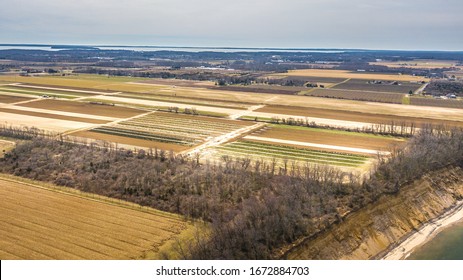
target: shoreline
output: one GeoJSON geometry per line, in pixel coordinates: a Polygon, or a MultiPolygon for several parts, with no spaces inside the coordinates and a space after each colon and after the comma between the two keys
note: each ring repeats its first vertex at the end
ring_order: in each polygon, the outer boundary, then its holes
{"type": "Polygon", "coordinates": [[[418,231],[413,233],[388,252],[381,260],[403,260],[409,257],[415,250],[434,238],[436,235],[446,228],[459,221],[463,220],[463,201],[459,201],[456,205],[435,219],[430,221],[422,226],[418,231]]]}

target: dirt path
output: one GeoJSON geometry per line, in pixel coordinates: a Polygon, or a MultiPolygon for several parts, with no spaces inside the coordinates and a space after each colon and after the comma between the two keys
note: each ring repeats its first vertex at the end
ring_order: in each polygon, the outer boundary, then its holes
{"type": "Polygon", "coordinates": [[[252,136],[250,135],[244,137],[244,139],[255,140],[277,143],[282,144],[286,144],[293,145],[310,147],[326,149],[330,149],[338,151],[354,152],[373,155],[381,154],[382,155],[388,155],[391,153],[380,151],[367,149],[347,147],[321,144],[304,142],[287,140],[278,139],[272,138],[252,136]]]}
{"type": "Polygon", "coordinates": [[[422,93],[429,84],[430,83],[426,83],[424,84],[413,93],[414,95],[418,95],[422,93]]]}
{"type": "Polygon", "coordinates": [[[188,150],[182,153],[182,154],[190,156],[192,155],[199,154],[204,150],[212,147],[220,145],[229,141],[233,139],[238,138],[243,135],[259,129],[265,126],[267,124],[258,123],[251,126],[246,127],[236,130],[233,131],[229,133],[218,136],[198,146],[191,150],[188,150]]]}
{"type": "Polygon", "coordinates": [[[236,114],[230,115],[229,118],[235,120],[241,117],[249,114],[253,112],[253,111],[264,107],[266,105],[255,105],[257,106],[252,106],[250,107],[246,110],[244,110],[236,114]]]}

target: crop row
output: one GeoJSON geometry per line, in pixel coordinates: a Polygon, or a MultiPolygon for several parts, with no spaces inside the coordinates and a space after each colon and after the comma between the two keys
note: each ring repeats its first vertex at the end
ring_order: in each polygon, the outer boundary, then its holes
{"type": "Polygon", "coordinates": [[[401,104],[403,96],[397,93],[372,92],[362,91],[339,90],[321,89],[317,89],[304,94],[317,97],[355,100],[376,102],[389,103],[401,104]]]}
{"type": "Polygon", "coordinates": [[[185,138],[163,135],[155,134],[147,132],[144,132],[133,130],[124,129],[116,127],[106,126],[108,127],[101,127],[92,129],[91,131],[101,133],[113,135],[133,138],[153,141],[165,143],[169,143],[190,146],[195,144],[197,140],[190,138],[185,138]]]}
{"type": "Polygon", "coordinates": [[[175,132],[181,134],[186,133],[190,135],[195,134],[193,135],[197,135],[201,137],[205,137],[209,136],[215,132],[201,129],[193,128],[189,129],[176,126],[177,125],[151,124],[140,122],[135,122],[127,121],[129,122],[124,122],[119,124],[118,127],[124,126],[129,127],[130,127],[136,130],[151,131],[162,131],[160,130],[175,132]]]}
{"type": "Polygon", "coordinates": [[[189,127],[192,125],[202,126],[214,128],[219,129],[224,129],[228,130],[230,129],[234,130],[245,126],[248,124],[242,124],[230,123],[214,120],[209,120],[203,117],[192,117],[188,118],[184,117],[179,117],[175,115],[167,113],[165,114],[154,113],[154,114],[147,115],[136,119],[138,121],[152,122],[159,123],[174,123],[177,125],[189,127]]]}
{"type": "Polygon", "coordinates": [[[350,154],[346,153],[334,152],[329,152],[310,149],[299,148],[290,146],[277,145],[258,142],[244,141],[238,142],[229,144],[240,147],[251,147],[257,149],[264,149],[271,148],[275,150],[284,151],[289,151],[313,155],[325,155],[329,154],[333,159],[333,157],[340,158],[344,159],[361,161],[365,160],[366,156],[350,154]]]}
{"type": "Polygon", "coordinates": [[[422,98],[419,97],[414,97],[410,98],[410,103],[411,105],[424,106],[441,107],[450,108],[456,108],[463,109],[463,101],[460,100],[450,99],[445,100],[445,99],[422,98]]]}
{"type": "Polygon", "coordinates": [[[93,129],[90,131],[114,135],[160,142],[190,146],[200,143],[208,138],[213,137],[239,129],[245,126],[237,123],[210,120],[206,118],[180,116],[170,113],[152,113],[144,116],[124,121],[114,124],[93,129]]]}
{"type": "Polygon", "coordinates": [[[354,155],[320,151],[283,146],[250,142],[234,142],[218,148],[219,151],[223,154],[235,154],[243,156],[256,155],[259,157],[270,159],[276,158],[323,164],[337,165],[342,166],[357,167],[363,164],[367,161],[368,157],[354,155]]]}
{"type": "Polygon", "coordinates": [[[221,126],[214,123],[205,123],[200,121],[196,122],[185,122],[181,119],[175,120],[165,120],[161,119],[153,120],[139,119],[131,120],[120,123],[123,124],[134,125],[136,126],[141,124],[145,125],[149,125],[159,127],[159,126],[172,127],[182,128],[189,129],[191,128],[203,131],[210,131],[211,133],[215,132],[222,133],[227,131],[234,130],[241,128],[236,126],[235,127],[231,126],[227,127],[221,126]]]}
{"type": "Polygon", "coordinates": [[[362,80],[352,79],[348,81],[335,86],[333,89],[338,89],[362,91],[369,91],[386,92],[397,93],[408,94],[411,89],[412,93],[422,86],[422,84],[415,83],[401,82],[398,84],[392,84],[390,80],[390,82],[384,81],[380,84],[376,84],[369,80],[362,80]]]}

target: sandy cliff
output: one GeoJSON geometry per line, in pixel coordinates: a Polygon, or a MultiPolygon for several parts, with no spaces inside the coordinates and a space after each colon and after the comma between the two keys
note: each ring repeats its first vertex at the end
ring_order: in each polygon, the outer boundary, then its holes
{"type": "Polygon", "coordinates": [[[330,230],[302,243],[288,252],[285,257],[289,259],[373,259],[383,257],[387,252],[426,224],[435,220],[456,206],[463,197],[463,170],[457,166],[443,170],[433,172],[414,182],[402,188],[398,194],[384,196],[375,203],[348,216],[340,223],[333,226],[330,230]]]}

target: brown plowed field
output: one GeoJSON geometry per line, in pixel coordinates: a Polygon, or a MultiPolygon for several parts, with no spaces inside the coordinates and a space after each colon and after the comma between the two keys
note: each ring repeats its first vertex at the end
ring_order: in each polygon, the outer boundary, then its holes
{"type": "Polygon", "coordinates": [[[266,106],[254,111],[259,112],[277,114],[281,114],[299,116],[322,118],[329,119],[351,121],[368,123],[389,124],[392,120],[396,123],[405,122],[409,124],[412,122],[418,126],[425,124],[430,124],[439,125],[443,124],[451,126],[463,127],[463,121],[451,121],[435,119],[421,118],[401,116],[387,115],[381,114],[365,113],[350,111],[334,110],[304,107],[280,106],[266,106]]]}
{"type": "Polygon", "coordinates": [[[32,98],[22,97],[18,96],[6,95],[0,94],[0,103],[7,103],[7,104],[19,102],[30,100],[34,99],[32,98]]]}
{"type": "Polygon", "coordinates": [[[187,228],[187,224],[178,216],[150,209],[139,210],[136,205],[96,198],[94,199],[88,194],[66,192],[62,189],[50,189],[0,178],[0,195],[2,203],[0,205],[0,259],[131,259],[144,257],[175,237],[187,228]]]}
{"type": "Polygon", "coordinates": [[[270,128],[258,131],[251,135],[262,137],[303,142],[311,143],[331,145],[346,147],[358,148],[376,150],[386,150],[393,145],[400,145],[405,143],[405,141],[396,138],[375,136],[356,133],[351,133],[336,131],[298,127],[292,127],[272,126],[270,128]]]}
{"type": "Polygon", "coordinates": [[[70,134],[70,136],[73,136],[86,138],[116,143],[133,146],[151,148],[155,148],[168,151],[179,152],[189,149],[191,147],[174,144],[157,142],[153,141],[134,138],[126,137],[95,132],[89,131],[80,131],[70,134]]]}
{"type": "Polygon", "coordinates": [[[95,119],[87,118],[74,117],[70,116],[54,114],[45,113],[29,111],[24,110],[20,110],[5,108],[0,108],[0,112],[15,114],[30,116],[40,117],[47,118],[64,120],[80,122],[96,124],[105,124],[109,122],[109,121],[95,119]]]}
{"type": "Polygon", "coordinates": [[[145,112],[140,110],[124,107],[120,107],[103,105],[92,104],[88,103],[71,101],[53,100],[41,100],[39,101],[24,104],[20,105],[26,107],[60,111],[93,115],[100,116],[104,116],[118,118],[126,118],[136,116],[145,112]]]}

